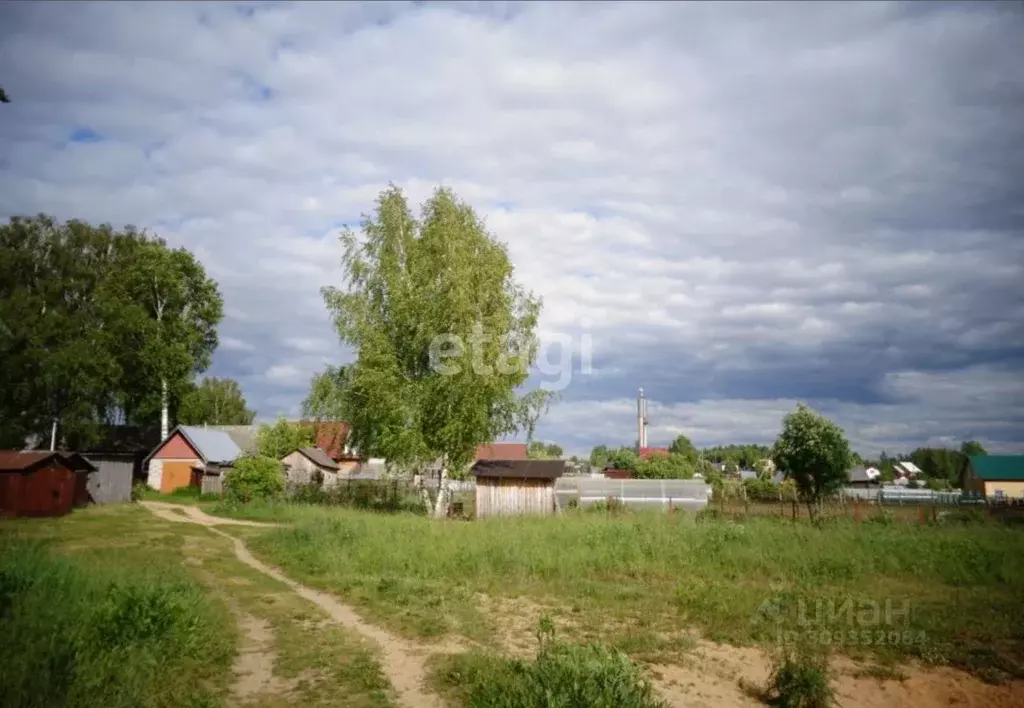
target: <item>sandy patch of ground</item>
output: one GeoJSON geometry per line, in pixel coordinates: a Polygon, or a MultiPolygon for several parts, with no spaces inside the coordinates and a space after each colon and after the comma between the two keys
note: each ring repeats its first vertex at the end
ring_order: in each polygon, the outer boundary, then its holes
{"type": "Polygon", "coordinates": [[[259,696],[286,694],[291,685],[274,675],[274,665],[276,657],[270,647],[273,641],[273,634],[267,621],[252,615],[242,614],[239,619],[238,624],[242,634],[242,646],[233,666],[235,679],[230,688],[229,705],[242,705],[259,696]]]}
{"type": "MultiPolygon", "coordinates": [[[[833,685],[840,708],[1024,708],[1024,681],[994,687],[965,672],[945,667],[939,668],[910,665],[900,668],[907,680],[886,680],[855,675],[865,667],[841,655],[831,662],[836,675],[833,685]]],[[[763,705],[749,690],[766,684],[771,670],[770,657],[758,648],[723,645],[700,639],[692,650],[678,653],[679,662],[648,664],[648,672],[656,689],[675,708],[750,708],[763,705]]],[[[497,641],[506,652],[520,658],[531,658],[536,652],[538,619],[545,614],[555,623],[557,637],[573,640],[581,636],[570,615],[526,598],[494,598],[479,594],[475,599],[482,612],[495,623],[497,641]]]]}
{"type": "MultiPolygon", "coordinates": [[[[1012,708],[1024,707],[1024,681],[994,687],[965,672],[946,667],[937,668],[908,665],[900,669],[908,677],[903,681],[855,676],[862,666],[844,657],[838,657],[831,663],[837,675],[833,683],[839,708],[1012,708]]],[[[649,671],[658,690],[672,706],[691,708],[748,708],[763,705],[743,687],[762,687],[770,675],[770,659],[764,652],[755,648],[726,646],[703,641],[680,665],[650,665],[649,671]]]]}

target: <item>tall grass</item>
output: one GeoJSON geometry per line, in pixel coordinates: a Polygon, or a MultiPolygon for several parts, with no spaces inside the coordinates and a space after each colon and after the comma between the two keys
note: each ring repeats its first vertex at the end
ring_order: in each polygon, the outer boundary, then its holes
{"type": "Polygon", "coordinates": [[[297,524],[260,535],[252,541],[256,550],[297,577],[345,595],[400,631],[427,636],[484,624],[487,619],[475,614],[477,592],[496,596],[527,595],[575,609],[580,619],[625,622],[659,631],[701,626],[712,639],[773,642],[779,629],[886,631],[842,645],[845,651],[921,656],[939,662],[953,661],[968,647],[1000,645],[1001,669],[1017,674],[1021,666],[1001,659],[1018,655],[1023,637],[1013,630],[1024,607],[1024,533],[998,526],[918,527],[832,522],[820,529],[773,519],[756,519],[744,524],[721,521],[698,523],[686,515],[638,514],[613,518],[598,514],[567,514],[554,518],[487,519],[471,523],[439,523],[409,515],[385,516],[340,510],[288,510],[297,524]],[[891,624],[885,616],[864,620],[861,603],[874,601],[884,614],[887,600],[896,611],[891,624]],[[851,600],[854,617],[837,610],[851,600]],[[767,604],[774,612],[767,619],[757,613],[767,604]],[[901,614],[904,600],[910,603],[909,617],[901,614]],[[823,612],[815,612],[815,602],[825,603],[823,612]],[[904,630],[916,632],[905,642],[904,630]]]}
{"type": "Polygon", "coordinates": [[[475,652],[448,657],[434,675],[436,682],[466,708],[549,708],[553,706],[568,708],[663,708],[667,705],[656,697],[652,687],[638,667],[624,655],[599,644],[577,645],[555,642],[552,626],[546,634],[539,633],[539,649],[533,661],[506,658],[491,654],[475,652]]]}
{"type": "Polygon", "coordinates": [[[201,587],[156,573],[121,573],[84,566],[50,553],[40,543],[4,538],[0,542],[0,668],[0,695],[5,708],[35,707],[202,706],[218,705],[217,688],[210,682],[223,672],[234,652],[232,627],[209,609],[201,587]]]}

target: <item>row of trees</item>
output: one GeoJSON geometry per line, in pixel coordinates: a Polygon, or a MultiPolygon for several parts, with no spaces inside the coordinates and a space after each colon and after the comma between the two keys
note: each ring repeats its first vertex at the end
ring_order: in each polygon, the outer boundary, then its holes
{"type": "Polygon", "coordinates": [[[527,457],[530,459],[559,459],[563,457],[564,452],[562,447],[555,443],[547,443],[540,441],[530,441],[527,446],[527,457]]]}
{"type": "Polygon", "coordinates": [[[174,415],[196,420],[207,415],[211,406],[218,418],[223,406],[236,406],[230,418],[252,420],[252,412],[236,405],[240,395],[236,383],[210,379],[197,387],[193,378],[209,366],[224,305],[218,287],[191,253],[131,227],[120,230],[74,220],[63,223],[44,215],[31,218],[16,217],[0,227],[0,447],[20,447],[31,434],[74,448],[89,444],[100,434],[101,424],[160,425],[165,436],[174,415]]]}
{"type": "MultiPolygon", "coordinates": [[[[711,464],[723,464],[726,475],[742,469],[752,469],[765,476],[772,471],[769,462],[774,463],[772,447],[760,445],[736,445],[709,447],[698,451],[684,434],[673,440],[668,455],[654,455],[647,460],[640,460],[633,447],[610,448],[603,445],[593,448],[589,460],[591,465],[601,468],[609,467],[633,470],[640,477],[687,478],[697,472],[714,475],[718,472],[711,464]]],[[[895,463],[902,461],[911,461],[922,470],[924,477],[923,484],[937,488],[946,488],[957,485],[968,455],[987,455],[983,446],[974,440],[962,443],[960,450],[921,447],[908,454],[889,456],[883,451],[879,459],[862,459],[857,453],[851,452],[850,465],[874,466],[881,471],[883,481],[892,481],[895,477],[895,463]]]]}

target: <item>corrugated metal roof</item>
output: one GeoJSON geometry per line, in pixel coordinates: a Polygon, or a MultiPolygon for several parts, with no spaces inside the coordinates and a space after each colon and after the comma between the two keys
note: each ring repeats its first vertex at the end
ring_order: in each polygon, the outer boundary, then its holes
{"type": "Polygon", "coordinates": [[[312,447],[308,447],[297,450],[317,465],[326,469],[337,470],[339,467],[337,463],[328,456],[326,452],[318,448],[312,447]]]}
{"type": "Polygon", "coordinates": [[[241,450],[235,442],[226,432],[194,426],[178,426],[177,430],[184,434],[189,441],[207,462],[221,463],[233,461],[241,454],[241,450]]]}
{"type": "Polygon", "coordinates": [[[565,470],[565,460],[480,460],[473,465],[472,472],[477,477],[496,478],[494,477],[512,478],[555,479],[561,476],[565,470]]]}
{"type": "Polygon", "coordinates": [[[209,425],[204,429],[220,431],[225,433],[232,439],[242,452],[250,452],[254,453],[256,450],[256,445],[255,441],[258,428],[254,425],[209,425]]]}
{"type": "Polygon", "coordinates": [[[978,477],[986,481],[1024,481],[1024,455],[985,455],[983,456],[969,456],[970,463],[978,477]]]}

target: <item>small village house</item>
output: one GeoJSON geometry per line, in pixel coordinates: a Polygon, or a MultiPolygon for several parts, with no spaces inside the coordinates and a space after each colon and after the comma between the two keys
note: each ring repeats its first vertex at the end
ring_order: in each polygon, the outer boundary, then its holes
{"type": "Polygon", "coordinates": [[[179,488],[191,486],[201,489],[203,493],[220,493],[222,486],[222,474],[243,452],[227,432],[194,426],[179,425],[146,458],[147,482],[150,487],[167,494],[179,488]]]}
{"type": "Polygon", "coordinates": [[[304,424],[312,424],[314,428],[315,447],[320,450],[337,465],[337,469],[333,471],[335,478],[345,478],[362,470],[370,461],[365,459],[350,447],[348,440],[350,427],[347,423],[339,421],[317,421],[313,424],[306,421],[300,421],[304,424]]]}
{"type": "Polygon", "coordinates": [[[901,486],[907,486],[911,480],[915,479],[923,473],[912,461],[898,461],[893,463],[894,484],[901,486]]]}
{"type": "Polygon", "coordinates": [[[339,464],[330,458],[324,450],[312,447],[307,447],[298,449],[283,457],[280,461],[285,467],[286,478],[289,485],[304,485],[318,480],[325,489],[336,485],[339,478],[339,464]]]}
{"type": "Polygon", "coordinates": [[[851,487],[858,488],[871,488],[880,486],[881,482],[881,472],[877,469],[873,467],[867,467],[863,465],[857,465],[848,471],[848,482],[851,487]]]}
{"type": "Polygon", "coordinates": [[[473,466],[471,471],[476,480],[476,517],[529,514],[534,515],[550,515],[556,512],[555,482],[564,472],[565,464],[564,460],[478,460],[473,466]]]}
{"type": "Polygon", "coordinates": [[[0,514],[4,517],[35,516],[61,516],[69,512],[73,506],[88,503],[87,475],[96,469],[92,464],[76,453],[44,451],[15,451],[5,450],[0,452],[0,514]]]}
{"type": "Polygon", "coordinates": [[[990,498],[1024,498],[1024,455],[984,455],[982,456],[969,456],[961,476],[961,486],[964,492],[970,492],[990,498]]]}

